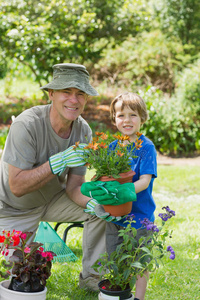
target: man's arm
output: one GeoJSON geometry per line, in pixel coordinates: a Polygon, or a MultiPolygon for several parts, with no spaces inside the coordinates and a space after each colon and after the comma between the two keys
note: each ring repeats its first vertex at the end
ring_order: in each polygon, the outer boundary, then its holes
{"type": "Polygon", "coordinates": [[[76,203],[78,205],[84,208],[86,208],[86,206],[87,202],[91,199],[88,197],[83,195],[80,190],[81,186],[85,181],[85,176],[82,176],[73,174],[69,174],[67,179],[66,188],[66,192],[70,199],[76,203]]]}
{"type": "Polygon", "coordinates": [[[48,161],[47,162],[40,166],[34,169],[28,170],[23,170],[19,168],[9,165],[9,183],[11,191],[16,197],[20,197],[26,194],[34,191],[37,190],[42,187],[48,182],[53,179],[56,175],[53,175],[48,161]]]}

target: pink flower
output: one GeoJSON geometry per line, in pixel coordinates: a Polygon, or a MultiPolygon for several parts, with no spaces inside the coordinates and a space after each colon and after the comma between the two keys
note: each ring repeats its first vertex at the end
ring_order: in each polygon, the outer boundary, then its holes
{"type": "Polygon", "coordinates": [[[53,256],[51,252],[46,252],[47,256],[47,261],[49,261],[53,260],[53,256]]]}
{"type": "Polygon", "coordinates": [[[21,233],[21,237],[24,241],[26,239],[27,235],[25,233],[21,233]]]}
{"type": "Polygon", "coordinates": [[[102,289],[106,290],[106,287],[104,286],[102,286],[102,289]]]}
{"type": "Polygon", "coordinates": [[[27,246],[24,250],[25,253],[30,253],[31,249],[28,247],[27,246]]]}

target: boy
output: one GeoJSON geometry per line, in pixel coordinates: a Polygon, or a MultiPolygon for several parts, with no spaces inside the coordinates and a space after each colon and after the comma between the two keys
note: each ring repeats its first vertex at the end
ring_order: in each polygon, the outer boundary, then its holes
{"type": "MultiPolygon", "coordinates": [[[[132,181],[135,187],[135,191],[137,195],[137,201],[132,203],[132,210],[130,214],[134,214],[136,223],[132,224],[137,230],[137,239],[147,235],[147,230],[142,228],[140,221],[147,217],[152,223],[154,220],[155,203],[152,196],[153,182],[157,175],[156,149],[153,143],[148,138],[141,134],[140,138],[142,141],[142,148],[135,151],[136,158],[134,158],[135,164],[134,170],[136,173],[133,177],[132,181]]],[[[148,115],[144,100],[137,94],[128,92],[118,96],[111,102],[110,113],[111,119],[121,133],[130,137],[130,142],[136,141],[137,135],[140,130],[140,127],[146,122],[148,115]]],[[[107,222],[106,231],[106,248],[109,255],[113,252],[120,243],[122,238],[118,236],[118,231],[123,227],[127,226],[123,219],[114,223],[112,222],[107,222]]],[[[138,277],[136,284],[135,300],[144,300],[146,290],[147,282],[146,278],[150,275],[146,271],[144,277],[138,277]]]]}

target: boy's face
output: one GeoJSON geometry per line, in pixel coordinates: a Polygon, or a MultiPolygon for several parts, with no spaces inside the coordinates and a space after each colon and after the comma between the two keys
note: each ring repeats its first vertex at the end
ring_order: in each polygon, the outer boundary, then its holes
{"type": "Polygon", "coordinates": [[[137,137],[136,132],[139,132],[140,130],[141,123],[141,119],[137,111],[133,111],[129,106],[125,106],[123,110],[121,109],[122,105],[122,103],[123,102],[119,101],[115,104],[115,113],[116,111],[115,120],[115,124],[118,130],[124,135],[128,135],[130,138],[131,142],[136,140],[137,137]]]}

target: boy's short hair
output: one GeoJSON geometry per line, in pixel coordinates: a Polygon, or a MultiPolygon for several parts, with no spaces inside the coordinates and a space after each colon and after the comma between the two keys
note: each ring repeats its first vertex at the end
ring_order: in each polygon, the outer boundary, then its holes
{"type": "Polygon", "coordinates": [[[122,104],[121,109],[123,110],[125,106],[129,106],[133,111],[137,111],[141,119],[141,123],[145,123],[148,118],[148,114],[145,102],[144,101],[138,94],[130,92],[129,92],[118,95],[115,99],[112,100],[110,108],[110,117],[112,122],[115,123],[115,116],[116,114],[115,109],[115,105],[118,101],[122,101],[122,104]]]}

